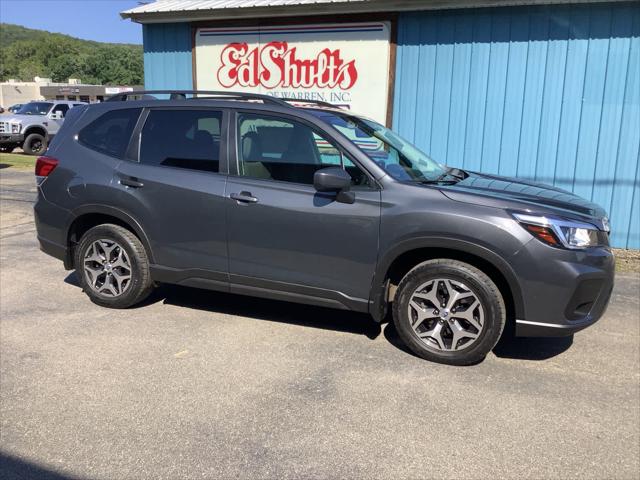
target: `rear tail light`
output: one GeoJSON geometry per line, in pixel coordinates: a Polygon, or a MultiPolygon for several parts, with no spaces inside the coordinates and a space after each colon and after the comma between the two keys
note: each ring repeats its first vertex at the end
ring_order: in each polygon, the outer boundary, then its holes
{"type": "Polygon", "coordinates": [[[37,158],[35,169],[35,173],[37,180],[38,185],[42,183],[51,173],[57,166],[59,161],[53,157],[41,156],[37,158]]]}

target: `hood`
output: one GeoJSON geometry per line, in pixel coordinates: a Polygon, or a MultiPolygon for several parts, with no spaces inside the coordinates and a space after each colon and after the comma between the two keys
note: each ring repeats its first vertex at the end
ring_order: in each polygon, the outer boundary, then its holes
{"type": "Polygon", "coordinates": [[[534,212],[546,215],[556,215],[576,218],[594,223],[602,229],[606,229],[606,211],[600,206],[563,189],[548,185],[520,179],[471,172],[467,172],[468,177],[453,185],[442,186],[441,190],[444,195],[455,201],[477,204],[499,208],[519,210],[534,212]]]}
{"type": "Polygon", "coordinates": [[[45,115],[26,115],[13,114],[9,115],[4,115],[0,117],[0,121],[12,123],[41,123],[47,120],[49,118],[45,115]]]}

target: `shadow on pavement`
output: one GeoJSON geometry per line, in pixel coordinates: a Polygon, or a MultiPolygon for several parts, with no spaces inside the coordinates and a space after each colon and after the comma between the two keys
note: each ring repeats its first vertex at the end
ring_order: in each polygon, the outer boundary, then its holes
{"type": "Polygon", "coordinates": [[[363,335],[370,339],[376,339],[381,334],[381,325],[375,322],[366,314],[259,298],[176,286],[164,285],[154,292],[151,297],[156,297],[156,301],[162,300],[166,304],[225,314],[229,314],[314,328],[324,329],[363,335]]]}
{"type": "MultiPolygon", "coordinates": [[[[148,298],[139,304],[131,308],[136,309],[160,302],[171,305],[223,314],[228,314],[309,327],[363,335],[370,339],[376,339],[382,331],[381,325],[377,323],[367,314],[306,305],[233,294],[165,284],[156,288],[148,298]]],[[[71,272],[65,279],[65,283],[79,287],[75,273],[71,272]]]]}
{"type": "MultiPolygon", "coordinates": [[[[512,359],[537,361],[549,359],[562,353],[571,347],[573,340],[573,336],[546,338],[535,338],[515,337],[515,333],[513,327],[509,328],[505,327],[503,334],[497,345],[494,347],[493,352],[498,358],[508,358],[512,359]]],[[[404,344],[400,338],[393,322],[389,322],[384,331],[384,336],[389,342],[397,348],[409,354],[416,356],[404,344]]]]}
{"type": "Polygon", "coordinates": [[[54,471],[34,463],[27,461],[6,453],[0,452],[0,478],[7,480],[25,480],[29,479],[48,480],[74,480],[79,477],[73,477],[60,473],[54,471]]]}
{"type": "Polygon", "coordinates": [[[504,358],[539,361],[548,359],[556,356],[564,352],[570,348],[573,343],[573,335],[561,337],[542,337],[538,338],[526,337],[516,337],[512,328],[506,329],[496,347],[494,347],[493,352],[497,357],[504,358]]]}
{"type": "Polygon", "coordinates": [[[392,319],[392,315],[389,313],[385,319],[386,326],[384,329],[384,336],[387,341],[392,345],[398,349],[404,352],[417,358],[421,358],[411,351],[404,343],[399,336],[398,332],[392,319]]]}
{"type": "MultiPolygon", "coordinates": [[[[375,323],[367,314],[299,304],[172,285],[161,285],[145,300],[133,308],[141,308],[159,302],[171,305],[223,314],[235,315],[302,326],[363,335],[372,340],[380,335],[385,324],[384,337],[395,347],[409,354],[416,356],[407,348],[399,337],[389,313],[382,324],[375,323]]],[[[573,336],[546,338],[524,338],[515,337],[515,330],[512,322],[505,327],[503,335],[493,351],[496,357],[538,361],[554,357],[569,349],[573,342],[573,336]]],[[[66,283],[80,287],[73,271],[65,279],[66,283]]]]}

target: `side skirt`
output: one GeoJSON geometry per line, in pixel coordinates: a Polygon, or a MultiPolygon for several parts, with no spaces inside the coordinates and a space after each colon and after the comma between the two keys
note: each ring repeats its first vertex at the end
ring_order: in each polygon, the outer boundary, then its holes
{"type": "Polygon", "coordinates": [[[179,269],[158,265],[150,265],[151,275],[155,281],[191,287],[257,297],[352,311],[369,312],[369,304],[368,300],[348,296],[341,292],[302,285],[280,282],[258,278],[210,271],[201,269],[179,269]]]}

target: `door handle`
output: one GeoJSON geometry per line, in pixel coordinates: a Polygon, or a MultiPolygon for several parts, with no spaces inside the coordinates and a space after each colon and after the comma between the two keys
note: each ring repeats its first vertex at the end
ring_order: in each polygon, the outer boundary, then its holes
{"type": "Polygon", "coordinates": [[[129,187],[136,188],[140,188],[144,186],[144,184],[134,177],[124,177],[119,180],[119,184],[129,187]]]}
{"type": "Polygon", "coordinates": [[[254,197],[250,192],[243,191],[239,193],[232,193],[230,194],[230,198],[239,202],[246,203],[256,203],[258,202],[258,198],[254,197]]]}

